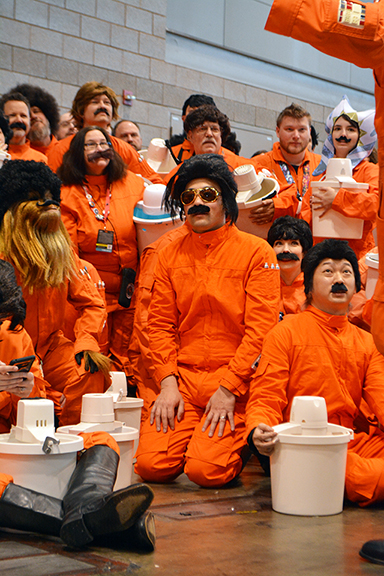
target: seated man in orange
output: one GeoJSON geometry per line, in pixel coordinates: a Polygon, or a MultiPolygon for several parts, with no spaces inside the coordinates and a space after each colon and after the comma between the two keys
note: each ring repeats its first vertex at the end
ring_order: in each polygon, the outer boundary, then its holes
{"type": "Polygon", "coordinates": [[[9,142],[8,150],[12,159],[33,160],[47,163],[47,157],[40,152],[31,148],[29,139],[27,139],[31,126],[30,106],[26,97],[19,93],[15,92],[10,92],[0,97],[0,107],[8,121],[12,132],[12,136],[9,142]]]}
{"type": "MultiPolygon", "coordinates": [[[[331,158],[345,158],[351,161],[353,170],[352,175],[357,182],[370,185],[368,190],[358,191],[349,190],[344,188],[336,189],[330,186],[314,190],[310,189],[309,193],[304,197],[300,216],[312,226],[312,209],[322,217],[326,217],[327,212],[330,208],[349,218],[358,218],[364,220],[363,233],[361,239],[348,239],[349,244],[359,259],[369,252],[375,245],[372,233],[376,218],[378,198],[378,183],[379,169],[377,165],[369,162],[368,157],[372,151],[377,141],[374,125],[374,110],[367,110],[359,113],[351,107],[348,99],[345,95],[342,100],[329,115],[327,119],[325,129],[328,135],[323,148],[321,162],[312,175],[315,181],[321,180],[325,175],[325,171],[331,158]]],[[[325,239],[320,237],[314,237],[315,244],[325,239]]]]}
{"type": "MultiPolygon", "coordinates": [[[[72,104],[71,112],[77,128],[79,130],[84,127],[96,126],[104,129],[109,132],[112,120],[118,119],[118,109],[119,103],[115,92],[109,87],[95,81],[85,84],[79,89],[72,104]]],[[[111,140],[115,149],[120,155],[128,166],[129,170],[144,177],[155,183],[162,183],[162,179],[151,168],[144,159],[132,146],[116,137],[111,135],[111,140]]],[[[62,162],[64,154],[69,148],[73,135],[71,135],[58,142],[48,153],[48,163],[52,170],[56,172],[62,162]]]]}
{"type": "Polygon", "coordinates": [[[280,216],[287,215],[295,216],[300,214],[302,200],[308,190],[312,173],[321,160],[320,156],[308,150],[308,145],[311,139],[311,115],[299,105],[293,103],[281,111],[276,120],[276,132],[279,142],[275,142],[271,151],[257,156],[251,161],[258,171],[263,168],[267,168],[278,181],[280,186],[280,193],[275,199],[263,200],[261,207],[253,209],[254,221],[259,224],[265,224],[280,216]]]}
{"type": "Polygon", "coordinates": [[[384,434],[379,427],[371,426],[367,434],[355,426],[362,400],[366,401],[370,409],[377,417],[380,422],[384,422],[384,396],[383,392],[384,358],[377,350],[370,334],[351,324],[347,317],[348,307],[354,293],[360,290],[360,276],[356,255],[345,241],[329,239],[318,244],[309,250],[303,261],[305,292],[307,296],[307,309],[300,314],[288,316],[266,336],[256,374],[252,381],[246,418],[249,445],[263,456],[269,456],[273,450],[276,436],[273,426],[288,421],[293,397],[305,395],[325,397],[327,405],[329,422],[355,429],[355,436],[348,446],[346,477],[346,498],[365,506],[384,499],[384,434]]]}
{"type": "MultiPolygon", "coordinates": [[[[221,154],[232,171],[239,166],[252,163],[249,159],[239,156],[222,146],[223,141],[227,138],[231,130],[229,120],[227,116],[218,110],[215,106],[209,105],[203,105],[188,114],[184,122],[184,127],[188,141],[192,144],[193,150],[193,155],[208,154],[221,154]]],[[[176,174],[179,168],[180,164],[164,177],[164,181],[168,183],[172,177],[176,174]]]]}
{"type": "Polygon", "coordinates": [[[117,442],[106,432],[81,433],[84,443],[84,450],[71,477],[63,500],[14,484],[12,476],[0,472],[0,527],[8,528],[60,537],[66,545],[72,548],[81,548],[93,542],[99,545],[123,544],[147,551],[153,551],[155,542],[154,518],[151,512],[146,512],[153,499],[153,490],[144,484],[137,484],[112,492],[116,478],[120,452],[117,442]]]}
{"type": "Polygon", "coordinates": [[[260,352],[264,336],[278,320],[279,294],[279,276],[276,257],[271,247],[262,239],[240,231],[234,226],[238,213],[235,182],[222,155],[205,154],[192,158],[181,165],[177,174],[169,183],[165,197],[165,208],[174,216],[178,212],[187,219],[188,233],[173,241],[159,253],[148,322],[149,340],[156,382],[161,386],[161,391],[152,408],[150,417],[142,427],[137,455],[136,472],[149,481],[170,483],[184,471],[193,482],[206,487],[222,486],[237,476],[243,467],[242,452],[244,445],[244,416],[253,364],[260,352]]]}
{"type": "Polygon", "coordinates": [[[281,301],[280,306],[280,318],[287,314],[293,314],[301,312],[305,300],[304,287],[304,278],[301,268],[301,263],[304,256],[313,244],[311,231],[309,226],[305,221],[289,216],[284,216],[275,220],[268,232],[267,242],[273,247],[276,254],[280,270],[281,301]]]}

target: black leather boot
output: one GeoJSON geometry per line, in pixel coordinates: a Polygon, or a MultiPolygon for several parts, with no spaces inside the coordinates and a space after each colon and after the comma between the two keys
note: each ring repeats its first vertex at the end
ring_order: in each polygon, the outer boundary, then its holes
{"type": "Polygon", "coordinates": [[[99,445],[90,448],[82,455],[70,480],[67,492],[63,500],[64,517],[59,537],[70,547],[82,547],[88,544],[97,536],[123,531],[133,525],[146,510],[153,500],[153,491],[147,486],[143,484],[138,484],[113,492],[112,491],[116,476],[119,458],[116,452],[107,446],[99,445]]]}
{"type": "Polygon", "coordinates": [[[0,499],[0,526],[3,527],[55,536],[59,537],[63,514],[61,500],[22,487],[14,484],[10,483],[5,489],[0,499]]]}
{"type": "Polygon", "coordinates": [[[151,511],[147,511],[129,528],[126,530],[118,533],[102,536],[95,539],[95,544],[99,546],[105,546],[114,549],[125,549],[139,551],[150,552],[154,552],[156,536],[154,516],[151,511]]]}
{"type": "Polygon", "coordinates": [[[384,565],[384,540],[370,540],[363,545],[359,553],[362,557],[368,560],[373,563],[384,565]]]}

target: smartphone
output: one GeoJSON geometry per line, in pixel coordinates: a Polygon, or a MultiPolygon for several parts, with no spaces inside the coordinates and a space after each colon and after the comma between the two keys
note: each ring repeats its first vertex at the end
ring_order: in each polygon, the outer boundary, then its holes
{"type": "Polygon", "coordinates": [[[14,365],[18,366],[19,371],[25,372],[29,372],[32,365],[35,359],[35,356],[27,356],[29,357],[24,357],[16,359],[14,359],[9,362],[9,365],[14,365]]]}

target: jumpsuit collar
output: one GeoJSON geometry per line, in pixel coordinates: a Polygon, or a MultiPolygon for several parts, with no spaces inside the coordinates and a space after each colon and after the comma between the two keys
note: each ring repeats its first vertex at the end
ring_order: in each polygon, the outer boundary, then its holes
{"type": "Polygon", "coordinates": [[[341,330],[347,327],[349,321],[347,315],[337,316],[339,315],[332,315],[322,311],[318,309],[313,306],[309,305],[303,313],[309,312],[313,314],[318,322],[326,327],[341,330]]]}

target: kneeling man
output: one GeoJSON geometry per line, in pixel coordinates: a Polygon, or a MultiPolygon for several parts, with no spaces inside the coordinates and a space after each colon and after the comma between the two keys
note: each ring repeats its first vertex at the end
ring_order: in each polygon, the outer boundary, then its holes
{"type": "Polygon", "coordinates": [[[155,401],[149,418],[142,427],[137,456],[136,472],[147,480],[155,482],[171,482],[184,471],[190,479],[202,486],[222,486],[238,475],[243,465],[241,453],[245,443],[245,410],[253,364],[260,353],[264,336],[277,323],[279,303],[279,275],[275,252],[264,240],[240,231],[234,225],[238,212],[236,201],[237,188],[228,166],[221,155],[198,155],[184,162],[168,185],[165,198],[166,209],[173,215],[178,211],[185,215],[188,232],[160,251],[148,319],[149,343],[156,381],[161,387],[161,392],[155,401]]]}
{"type": "Polygon", "coordinates": [[[265,457],[273,452],[276,435],[272,426],[289,420],[292,401],[295,396],[308,395],[325,397],[327,405],[329,422],[355,429],[355,436],[348,446],[346,477],[346,494],[347,498],[364,506],[384,499],[384,434],[378,427],[372,426],[363,433],[355,424],[361,403],[364,399],[380,422],[384,422],[384,396],[383,392],[384,358],[377,350],[370,334],[351,324],[347,318],[348,307],[353,294],[360,289],[360,275],[356,256],[346,241],[330,239],[316,245],[308,252],[303,261],[305,291],[308,305],[303,313],[288,316],[267,335],[256,374],[251,384],[249,403],[247,409],[247,431],[249,445],[265,457]]]}

